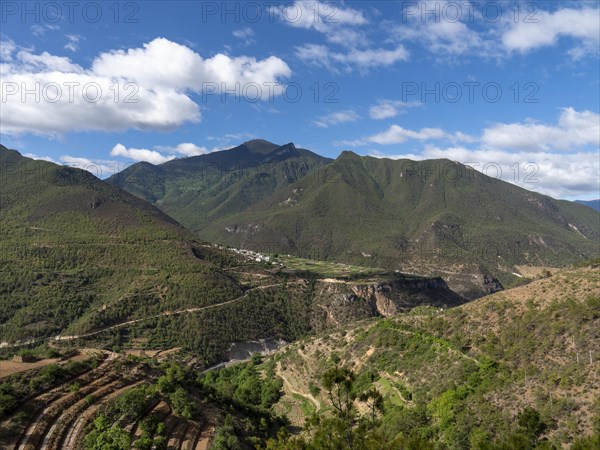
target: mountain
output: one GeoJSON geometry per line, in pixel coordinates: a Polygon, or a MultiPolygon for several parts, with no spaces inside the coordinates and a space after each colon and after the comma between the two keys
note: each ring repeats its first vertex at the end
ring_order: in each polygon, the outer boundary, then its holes
{"type": "Polygon", "coordinates": [[[446,277],[452,289],[471,298],[496,290],[495,276],[505,285],[517,282],[522,275],[516,266],[559,266],[600,253],[600,214],[584,206],[551,198],[484,175],[458,163],[447,160],[412,161],[361,157],[351,152],[344,152],[332,163],[321,169],[318,176],[308,176],[278,190],[264,199],[248,206],[244,211],[221,218],[202,229],[202,237],[236,247],[254,248],[278,252],[418,273],[436,274],[446,277]]]}
{"type": "MultiPolygon", "coordinates": [[[[145,201],[84,171],[24,157],[16,151],[0,146],[0,247],[0,356],[7,356],[20,347],[51,343],[55,345],[87,345],[98,348],[129,347],[164,349],[179,347],[195,354],[200,367],[221,361],[232,343],[267,338],[294,340],[316,329],[323,329],[360,318],[384,315],[420,305],[451,306],[465,302],[441,280],[356,269],[353,275],[329,271],[321,273],[282,263],[275,264],[260,255],[239,254],[202,241],[171,218],[145,201]],[[381,294],[369,296],[363,292],[376,289],[381,294]]],[[[291,148],[276,147],[280,153],[264,152],[272,160],[291,148]]]]}
{"type": "Polygon", "coordinates": [[[575,202],[583,205],[588,206],[596,210],[596,211],[600,211],[600,199],[596,199],[598,200],[590,200],[586,201],[582,200],[576,200],[575,202]]]}
{"type": "Polygon", "coordinates": [[[176,159],[157,166],[145,162],[135,164],[123,171],[110,177],[107,181],[128,191],[152,203],[190,229],[201,234],[205,227],[220,219],[242,211],[252,204],[264,199],[280,188],[295,182],[311,172],[315,171],[331,161],[307,150],[296,148],[293,143],[280,146],[263,140],[252,140],[232,149],[183,159],[176,159]]]}
{"type": "Polygon", "coordinates": [[[137,197],[102,181],[85,171],[27,158],[15,151],[0,146],[0,245],[0,342],[33,339],[59,333],[81,333],[146,314],[193,305],[206,305],[223,301],[242,294],[243,290],[239,283],[221,271],[213,261],[226,260],[231,257],[204,248],[198,239],[169,216],[137,197]]]}
{"type": "Polygon", "coordinates": [[[600,327],[600,259],[588,264],[564,269],[550,276],[443,311],[435,308],[419,308],[392,318],[372,319],[298,341],[270,355],[264,362],[264,367],[272,367],[283,382],[283,396],[274,406],[275,412],[287,415],[295,426],[309,427],[310,431],[286,443],[282,438],[276,448],[343,448],[343,439],[351,433],[355,441],[365,444],[359,448],[437,448],[470,449],[562,448],[593,449],[600,443],[600,351],[595,343],[600,327]],[[343,383],[349,384],[356,399],[351,404],[354,421],[343,423],[343,415],[332,403],[340,392],[345,393],[343,383]],[[381,395],[381,404],[372,410],[373,398],[360,396],[373,390],[381,395]],[[308,440],[310,445],[293,441],[308,440]]]}

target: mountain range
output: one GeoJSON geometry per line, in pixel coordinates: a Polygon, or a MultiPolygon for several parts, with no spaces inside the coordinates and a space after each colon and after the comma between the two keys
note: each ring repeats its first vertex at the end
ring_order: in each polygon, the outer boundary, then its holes
{"type": "MultiPolygon", "coordinates": [[[[206,365],[221,359],[233,342],[269,337],[290,341],[315,330],[361,318],[382,315],[419,305],[453,306],[465,302],[440,279],[409,276],[397,273],[377,274],[373,270],[341,276],[355,281],[355,289],[327,280],[328,274],[302,269],[298,270],[269,262],[267,258],[233,252],[203,241],[157,208],[145,201],[82,170],[24,157],[18,152],[0,146],[0,237],[0,350],[52,341],[70,343],[84,341],[110,347],[132,342],[152,348],[179,346],[200,355],[199,364],[206,365]],[[386,291],[383,297],[358,296],[357,292],[372,289],[386,291]]],[[[262,161],[275,161],[285,150],[295,152],[296,168],[311,156],[292,148],[262,155],[262,161]]],[[[283,171],[287,165],[274,162],[283,171]]]]}
{"type": "Polygon", "coordinates": [[[331,161],[288,143],[285,147],[254,140],[235,149],[155,166],[139,163],[108,183],[80,170],[25,157],[0,145],[0,369],[23,370],[27,358],[58,356],[66,360],[41,359],[33,369],[0,376],[0,446],[62,448],[97,444],[120,435],[123,449],[192,445],[221,448],[343,448],[349,436],[366,448],[597,448],[600,419],[596,340],[598,325],[598,259],[557,270],[551,268],[598,253],[598,213],[586,206],[553,199],[492,179],[452,161],[396,161],[362,157],[348,151],[331,161]],[[484,293],[502,290],[499,279],[511,270],[532,282],[473,300],[484,293]],[[223,360],[282,345],[277,352],[221,369],[223,360]],[[346,406],[336,413],[336,387],[349,389],[346,406]],[[477,242],[492,243],[490,252],[478,253],[477,242]],[[523,253],[505,251],[519,239],[523,253]],[[189,219],[196,224],[193,233],[179,223],[189,219]],[[318,258],[310,261],[277,250],[318,258]],[[235,246],[230,250],[209,240],[235,246]],[[217,173],[202,175],[207,167],[217,173]]]}
{"type": "Polygon", "coordinates": [[[580,200],[575,200],[577,201],[575,202],[583,205],[588,206],[598,211],[600,211],[600,199],[595,199],[597,200],[586,200],[588,201],[580,200]]]}
{"type": "Polygon", "coordinates": [[[274,253],[288,253],[321,260],[330,260],[445,277],[452,289],[470,299],[518,283],[523,276],[517,266],[559,266],[600,254],[600,214],[582,205],[545,196],[485,175],[459,163],[444,159],[423,161],[395,160],[359,156],[346,150],[334,161],[288,144],[280,146],[261,140],[253,140],[229,150],[169,162],[156,166],[146,163],[137,163],[107,181],[150,202],[205,239],[234,247],[274,253]]]}

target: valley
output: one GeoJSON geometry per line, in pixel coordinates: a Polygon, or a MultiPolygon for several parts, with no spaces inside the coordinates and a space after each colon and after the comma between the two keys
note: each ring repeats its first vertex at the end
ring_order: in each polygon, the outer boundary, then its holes
{"type": "MultiPolygon", "coordinates": [[[[388,238],[366,244],[365,238],[385,236],[386,222],[409,226],[406,218],[386,216],[386,190],[372,177],[384,167],[348,153],[332,162],[319,159],[308,151],[257,141],[232,150],[237,157],[271,162],[289,178],[264,176],[262,165],[250,178],[231,172],[225,186],[203,180],[233,199],[229,215],[215,216],[192,232],[142,198],[80,170],[31,159],[0,147],[3,170],[0,204],[2,251],[0,262],[0,392],[0,446],[22,450],[116,448],[159,449],[252,448],[283,449],[326,448],[352,448],[560,448],[587,449],[596,446],[600,420],[598,354],[600,271],[595,255],[594,222],[600,218],[592,209],[535,197],[534,224],[547,232],[544,239],[530,238],[527,259],[495,251],[478,254],[464,235],[494,236],[499,247],[517,236],[505,227],[479,231],[429,204],[425,209],[438,211],[435,222],[420,228],[418,240],[445,250],[431,253],[402,240],[402,257],[391,255],[388,238]],[[290,221],[276,225],[231,226],[236,239],[229,241],[210,232],[214,224],[259,213],[262,209],[290,221]],[[234,192],[245,193],[250,179],[272,180],[251,200],[235,200],[234,192]],[[328,253],[303,252],[296,244],[306,232],[323,239],[316,247],[328,253]],[[314,170],[339,180],[331,186],[310,184],[314,170]],[[353,216],[363,232],[351,240],[354,225],[341,222],[348,209],[359,211],[353,216]],[[277,233],[291,226],[300,232],[292,240],[277,233]],[[275,202],[286,193],[298,197],[299,204],[275,202]],[[297,217],[284,212],[297,207],[306,211],[297,217]],[[343,193],[324,203],[333,187],[343,193]],[[315,212],[310,226],[304,219],[309,209],[315,212]],[[359,198],[370,214],[356,207],[359,198]],[[375,204],[364,195],[376,193],[375,204]],[[265,232],[271,240],[254,239],[265,232]],[[371,221],[375,210],[382,220],[371,221]]],[[[140,171],[170,171],[144,165],[124,174],[126,181],[140,171]]],[[[171,162],[181,171],[188,159],[171,162]]]]}

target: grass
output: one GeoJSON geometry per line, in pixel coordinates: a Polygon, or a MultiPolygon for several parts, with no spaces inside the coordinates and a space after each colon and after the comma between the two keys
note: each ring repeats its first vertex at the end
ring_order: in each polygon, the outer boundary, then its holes
{"type": "Polygon", "coordinates": [[[402,406],[406,405],[393,389],[391,384],[388,379],[382,377],[377,382],[382,389],[382,395],[387,399],[393,404],[397,406],[402,406]]]}
{"type": "Polygon", "coordinates": [[[338,263],[329,261],[322,261],[286,255],[279,255],[275,258],[275,261],[282,263],[285,267],[299,271],[308,271],[321,277],[336,278],[345,278],[358,275],[367,276],[381,274],[385,272],[383,269],[366,267],[354,265],[338,263]]]}
{"type": "Polygon", "coordinates": [[[301,409],[303,414],[307,417],[308,417],[313,414],[316,410],[316,409],[313,403],[309,400],[307,398],[295,393],[291,394],[295,400],[298,401],[300,409],[301,409]]]}

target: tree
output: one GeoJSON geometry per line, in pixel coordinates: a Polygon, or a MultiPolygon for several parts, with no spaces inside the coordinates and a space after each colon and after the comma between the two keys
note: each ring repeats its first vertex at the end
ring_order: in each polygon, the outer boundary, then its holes
{"type": "Polygon", "coordinates": [[[370,412],[370,427],[373,428],[375,424],[377,413],[383,413],[384,407],[384,402],[383,397],[379,391],[375,387],[371,387],[370,389],[363,393],[359,396],[359,400],[366,404],[370,412]]]}
{"type": "Polygon", "coordinates": [[[547,425],[541,420],[540,415],[538,411],[530,407],[526,407],[519,415],[518,419],[518,423],[520,427],[524,428],[526,434],[532,438],[535,443],[540,436],[547,429],[547,425]]]}
{"type": "Polygon", "coordinates": [[[111,426],[112,423],[105,414],[100,414],[94,421],[94,430],[85,438],[85,450],[129,450],[131,447],[131,442],[129,434],[122,428],[118,426],[111,426]]]}
{"type": "Polygon", "coordinates": [[[355,374],[346,368],[334,367],[323,374],[323,385],[327,391],[331,402],[341,423],[344,427],[345,437],[346,443],[349,449],[353,447],[353,437],[352,432],[355,424],[356,414],[353,404],[356,397],[354,390],[355,374]]]}

